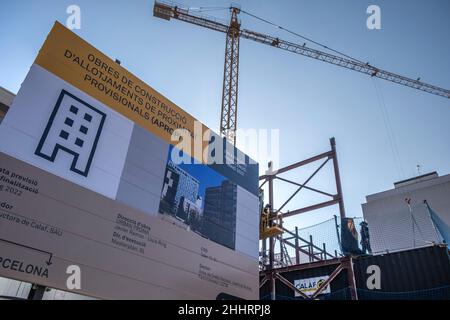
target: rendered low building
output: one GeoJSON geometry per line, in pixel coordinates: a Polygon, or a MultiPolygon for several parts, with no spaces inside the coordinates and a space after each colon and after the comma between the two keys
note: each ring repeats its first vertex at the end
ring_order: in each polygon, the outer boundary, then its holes
{"type": "Polygon", "coordinates": [[[15,95],[6,89],[2,87],[0,87],[0,123],[1,123],[9,108],[12,103],[13,100],[15,95]]]}
{"type": "Polygon", "coordinates": [[[394,183],[393,189],[366,196],[366,203],[362,204],[363,213],[370,229],[372,249],[374,253],[386,251],[402,250],[431,245],[435,243],[441,243],[443,240],[437,225],[433,222],[432,214],[438,215],[443,224],[450,225],[450,175],[439,176],[436,171],[394,183]],[[424,202],[428,202],[429,208],[424,202]]]}

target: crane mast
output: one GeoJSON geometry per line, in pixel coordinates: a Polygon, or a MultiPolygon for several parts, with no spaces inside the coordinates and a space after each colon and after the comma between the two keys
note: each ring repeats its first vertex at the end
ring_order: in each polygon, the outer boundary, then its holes
{"type": "Polygon", "coordinates": [[[240,11],[237,7],[230,10],[232,14],[229,28],[226,34],[225,60],[224,67],[224,72],[222,98],[220,133],[231,143],[236,144],[237,117],[238,97],[238,85],[239,63],[240,26],[237,15],[240,11]]]}
{"type": "Polygon", "coordinates": [[[230,7],[231,13],[231,18],[229,26],[217,21],[210,17],[206,17],[189,11],[189,9],[185,9],[158,1],[155,1],[153,15],[166,20],[176,19],[224,33],[226,34],[226,39],[224,73],[221,115],[220,130],[221,135],[227,138],[230,143],[236,144],[238,92],[239,54],[239,43],[241,37],[304,56],[325,62],[395,83],[412,88],[450,99],[450,90],[442,88],[403,76],[381,69],[360,61],[328,53],[302,45],[290,42],[264,34],[241,28],[240,24],[237,17],[241,10],[235,6],[230,7]]]}

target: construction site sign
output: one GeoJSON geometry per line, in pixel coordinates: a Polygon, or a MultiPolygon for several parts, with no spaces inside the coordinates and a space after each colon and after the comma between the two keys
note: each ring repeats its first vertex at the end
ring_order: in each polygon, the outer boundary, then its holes
{"type": "Polygon", "coordinates": [[[258,192],[258,164],[240,151],[226,143],[219,149],[228,162],[211,161],[211,143],[222,139],[159,93],[60,24],[56,23],[30,70],[0,128],[0,275],[101,298],[213,299],[223,294],[249,299],[258,298],[259,205],[258,192]],[[67,268],[72,265],[79,266],[82,274],[81,290],[67,288],[67,268]],[[188,133],[191,148],[181,148],[175,136],[179,128],[188,133]]]}
{"type": "MultiPolygon", "coordinates": [[[[329,277],[330,276],[323,276],[319,277],[315,277],[311,278],[301,279],[294,280],[294,286],[302,292],[308,296],[312,296],[321,286],[322,284],[326,282],[329,277]]],[[[330,287],[328,284],[326,287],[321,293],[322,294],[330,293],[330,287]]],[[[300,297],[299,293],[295,292],[295,297],[300,297]]]]}
{"type": "MultiPolygon", "coordinates": [[[[192,139],[196,139],[206,147],[208,143],[199,135],[194,135],[194,128],[196,119],[121,66],[59,23],[56,23],[34,63],[47,71],[69,83],[86,94],[119,113],[168,143],[172,143],[172,135],[176,129],[184,129],[188,131],[192,139]]],[[[205,132],[207,128],[202,125],[198,132],[205,132]]]]}

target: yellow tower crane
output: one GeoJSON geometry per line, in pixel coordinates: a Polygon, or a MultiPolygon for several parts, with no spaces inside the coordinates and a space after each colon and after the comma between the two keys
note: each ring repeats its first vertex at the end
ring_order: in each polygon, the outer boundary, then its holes
{"type": "Polygon", "coordinates": [[[217,21],[213,18],[202,15],[192,8],[184,8],[170,4],[169,2],[155,1],[153,12],[154,16],[167,20],[175,19],[224,33],[226,38],[224,72],[220,128],[220,133],[231,143],[235,145],[236,139],[238,99],[239,50],[240,37],[267,45],[345,68],[399,84],[446,98],[450,98],[450,91],[436,86],[421,82],[420,78],[412,79],[378,68],[320,44],[316,42],[243,10],[235,6],[229,7],[231,14],[231,19],[228,25],[217,21]],[[320,45],[337,54],[332,54],[308,47],[304,44],[293,43],[281,39],[242,28],[238,18],[239,13],[243,13],[273,25],[313,43],[320,45]]]}

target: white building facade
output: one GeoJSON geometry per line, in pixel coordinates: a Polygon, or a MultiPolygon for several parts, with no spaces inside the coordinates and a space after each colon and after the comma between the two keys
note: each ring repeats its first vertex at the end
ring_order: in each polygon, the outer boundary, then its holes
{"type": "Polygon", "coordinates": [[[442,242],[442,237],[431,218],[430,212],[424,202],[425,200],[431,209],[448,225],[450,225],[450,174],[441,177],[435,172],[394,183],[393,189],[366,196],[366,203],[362,204],[362,208],[365,220],[368,222],[372,249],[374,253],[381,252],[402,250],[430,245],[442,242]]]}

